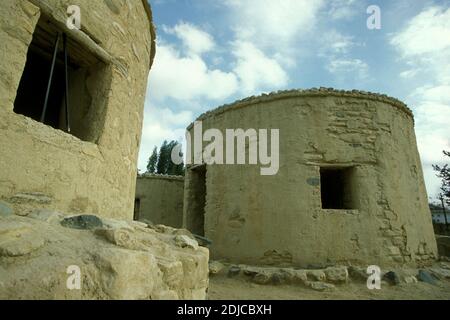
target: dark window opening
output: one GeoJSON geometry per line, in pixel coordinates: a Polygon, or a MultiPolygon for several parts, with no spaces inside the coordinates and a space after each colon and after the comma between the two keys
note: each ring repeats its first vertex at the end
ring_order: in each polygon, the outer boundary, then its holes
{"type": "Polygon", "coordinates": [[[356,191],[354,187],[354,168],[330,168],[324,167],[320,168],[320,172],[321,200],[323,209],[355,209],[355,193],[356,191]]]}
{"type": "MultiPolygon", "coordinates": [[[[25,67],[19,86],[14,106],[14,112],[27,116],[37,121],[40,121],[43,109],[47,89],[47,85],[52,62],[51,57],[47,57],[41,54],[32,46],[29,50],[27,56],[27,61],[25,67]]],[[[49,98],[44,123],[58,129],[64,129],[61,119],[64,100],[65,88],[65,81],[64,66],[60,61],[60,54],[58,54],[52,79],[52,83],[49,93],[49,98]]]]}
{"type": "Polygon", "coordinates": [[[26,62],[16,95],[14,106],[14,112],[42,122],[47,125],[67,132],[85,141],[97,142],[103,124],[107,99],[102,95],[109,84],[107,66],[88,50],[69,37],[64,42],[65,34],[49,19],[42,15],[33,34],[33,38],[28,50],[26,62]],[[59,38],[51,80],[46,111],[43,113],[52,65],[56,41],[59,38]],[[68,91],[67,110],[65,97],[66,85],[64,43],[66,43],[67,61],[67,87],[68,91]],[[68,121],[66,117],[66,111],[68,115],[68,121]]]}
{"type": "Polygon", "coordinates": [[[134,219],[135,221],[139,220],[140,216],[140,204],[141,206],[140,199],[138,198],[135,199],[134,210],[134,219]]]}

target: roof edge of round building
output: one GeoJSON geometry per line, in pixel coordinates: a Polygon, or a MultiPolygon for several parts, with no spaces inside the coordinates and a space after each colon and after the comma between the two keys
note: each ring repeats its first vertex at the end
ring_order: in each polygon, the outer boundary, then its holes
{"type": "Polygon", "coordinates": [[[155,26],[153,22],[153,15],[151,7],[147,0],[142,0],[143,5],[149,19],[150,26],[151,40],[151,46],[150,51],[151,49],[150,58],[150,63],[149,68],[150,70],[153,64],[156,51],[156,30],[155,26]]]}
{"type": "MultiPolygon", "coordinates": [[[[225,112],[235,109],[237,109],[251,105],[278,100],[299,97],[312,97],[329,96],[342,97],[361,98],[388,103],[393,106],[404,112],[414,120],[413,114],[406,104],[395,98],[382,94],[359,90],[340,90],[332,88],[319,87],[321,88],[301,89],[283,90],[266,93],[256,96],[252,96],[238,100],[232,103],[222,105],[214,109],[208,111],[200,115],[195,121],[200,121],[225,112]]],[[[194,123],[191,123],[187,128],[187,130],[191,129],[194,123]]]]}
{"type": "Polygon", "coordinates": [[[137,178],[142,178],[158,179],[173,180],[184,180],[184,176],[176,175],[159,174],[151,173],[144,173],[142,174],[138,174],[137,178]]]}

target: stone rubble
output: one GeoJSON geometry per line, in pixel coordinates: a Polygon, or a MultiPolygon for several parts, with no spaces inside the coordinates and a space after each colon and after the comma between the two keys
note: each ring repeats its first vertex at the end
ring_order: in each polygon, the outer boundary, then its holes
{"type": "Polygon", "coordinates": [[[178,230],[128,221],[122,221],[91,216],[86,220],[86,216],[69,217],[71,222],[80,222],[86,229],[77,229],[71,224],[67,224],[67,217],[59,213],[46,210],[35,210],[27,217],[16,215],[0,215],[0,299],[165,299],[205,299],[208,286],[208,249],[194,245],[195,241],[186,230],[178,230]],[[70,266],[79,266],[81,281],[81,289],[70,290],[67,284],[71,275],[67,272],[70,266]],[[86,221],[90,222],[97,221],[95,225],[86,225],[86,221]],[[97,218],[103,223],[98,224],[97,218]]]}
{"type": "Polygon", "coordinates": [[[349,276],[354,280],[362,282],[366,282],[367,280],[368,275],[365,268],[354,266],[349,266],[348,269],[349,276]]]}
{"type": "Polygon", "coordinates": [[[383,275],[382,279],[391,285],[396,285],[400,284],[400,279],[396,272],[392,271],[389,271],[383,275]]]}
{"type": "Polygon", "coordinates": [[[185,247],[191,248],[195,250],[197,250],[199,246],[196,240],[185,235],[177,235],[174,240],[176,245],[182,248],[187,248],[185,247]]]}
{"type": "Polygon", "coordinates": [[[318,281],[314,281],[316,282],[310,282],[309,285],[313,290],[320,291],[331,291],[335,289],[335,286],[332,284],[327,283],[318,281]]]}
{"type": "Polygon", "coordinates": [[[68,217],[64,218],[61,222],[61,225],[67,227],[77,229],[84,229],[89,230],[93,229],[100,228],[104,225],[103,224],[100,218],[99,218],[94,215],[76,215],[78,216],[68,217]]]}
{"type": "Polygon", "coordinates": [[[209,266],[209,273],[212,275],[220,273],[224,268],[224,265],[221,263],[217,261],[210,261],[209,266]]]}
{"type": "MultiPolygon", "coordinates": [[[[347,284],[351,282],[366,283],[369,276],[366,272],[365,268],[357,266],[330,266],[323,269],[298,269],[291,267],[253,266],[241,264],[237,265],[231,265],[225,262],[217,261],[209,261],[209,275],[214,277],[220,274],[238,278],[259,285],[277,285],[281,284],[294,285],[299,285],[310,288],[317,291],[329,291],[333,290],[338,286],[347,284]]],[[[436,266],[431,267],[426,270],[418,270],[409,268],[387,271],[382,274],[382,284],[389,285],[407,285],[423,281],[434,285],[439,280],[450,279],[450,267],[446,262],[442,262],[436,266]]]]}
{"type": "Polygon", "coordinates": [[[329,267],[324,270],[326,277],[326,278],[329,282],[336,283],[345,283],[349,280],[349,275],[347,267],[339,266],[341,267],[329,267]]]}
{"type": "Polygon", "coordinates": [[[417,283],[418,281],[416,277],[414,276],[405,276],[404,278],[404,282],[408,284],[417,283]]]}
{"type": "Polygon", "coordinates": [[[424,282],[434,285],[436,284],[436,280],[438,280],[434,277],[428,272],[424,270],[419,270],[417,277],[418,280],[424,282]]]}

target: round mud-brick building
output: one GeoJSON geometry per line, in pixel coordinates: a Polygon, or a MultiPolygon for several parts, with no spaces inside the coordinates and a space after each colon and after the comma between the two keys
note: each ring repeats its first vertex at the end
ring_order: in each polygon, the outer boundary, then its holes
{"type": "MultiPolygon", "coordinates": [[[[294,90],[248,98],[203,114],[198,119],[201,123],[203,132],[213,128],[223,132],[223,150],[226,155],[226,129],[260,130],[267,129],[268,149],[270,154],[271,130],[279,129],[279,169],[274,175],[261,175],[261,164],[249,164],[248,157],[253,139],[245,139],[246,164],[195,164],[188,166],[186,174],[183,224],[190,230],[211,240],[211,257],[239,263],[306,266],[336,264],[387,265],[425,263],[436,257],[436,246],[421,165],[416,143],[413,115],[404,103],[388,96],[359,91],[343,91],[321,88],[308,90],[294,90]]],[[[198,151],[191,149],[188,162],[192,163],[198,151]]],[[[187,130],[194,138],[194,124],[187,130]]],[[[203,140],[203,152],[209,144],[203,140]]]]}

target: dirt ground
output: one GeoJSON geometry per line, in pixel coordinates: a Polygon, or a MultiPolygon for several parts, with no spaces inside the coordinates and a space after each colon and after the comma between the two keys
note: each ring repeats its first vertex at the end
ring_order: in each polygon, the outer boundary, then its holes
{"type": "Polygon", "coordinates": [[[346,284],[336,286],[335,290],[331,292],[320,292],[303,286],[287,285],[260,285],[249,282],[241,278],[229,278],[225,275],[216,275],[211,277],[208,292],[208,299],[213,300],[255,300],[259,299],[266,300],[332,300],[336,299],[341,300],[355,300],[359,299],[368,300],[378,299],[385,300],[450,300],[450,280],[445,280],[441,281],[436,285],[421,282],[409,284],[404,283],[394,286],[383,283],[380,290],[369,290],[364,283],[360,283],[350,282],[346,284]]]}

